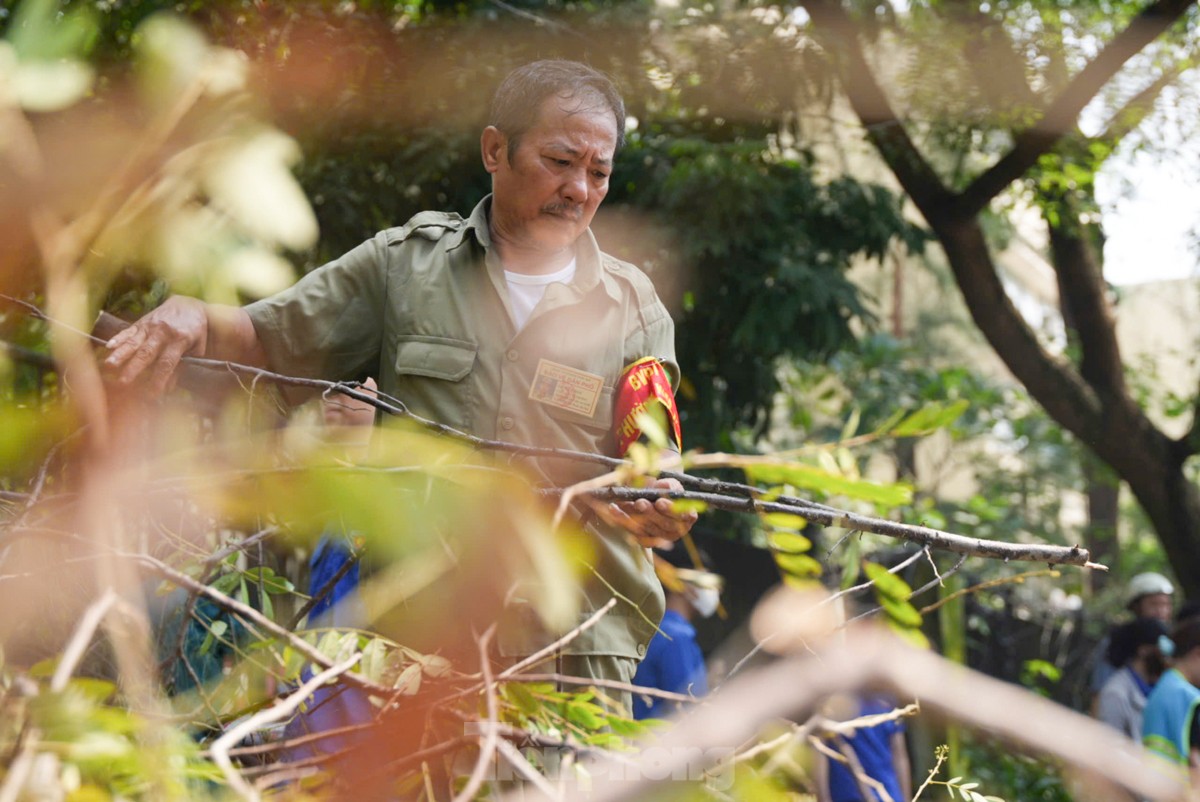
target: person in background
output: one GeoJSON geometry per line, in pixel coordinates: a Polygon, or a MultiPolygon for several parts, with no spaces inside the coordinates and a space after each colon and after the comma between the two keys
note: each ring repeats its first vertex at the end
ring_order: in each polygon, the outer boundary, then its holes
{"type": "Polygon", "coordinates": [[[1148,696],[1166,668],[1161,646],[1167,635],[1167,625],[1155,618],[1139,618],[1116,629],[1113,634],[1108,654],[1108,662],[1122,667],[1109,678],[1100,692],[1097,703],[1097,718],[1137,742],[1141,741],[1143,712],[1148,696]]]}
{"type": "MultiPolygon", "coordinates": [[[[309,563],[308,596],[314,600],[307,616],[306,630],[363,628],[367,623],[367,615],[359,589],[361,544],[352,532],[347,532],[338,522],[330,522],[314,549],[309,563]]],[[[339,682],[321,687],[308,700],[303,710],[289,721],[283,731],[283,738],[288,741],[310,735],[344,730],[369,723],[377,712],[363,692],[339,682]]],[[[321,401],[326,441],[345,447],[348,453],[365,449],[369,445],[376,409],[368,403],[339,394],[330,394],[321,401]]],[[[279,760],[291,762],[337,753],[363,743],[367,734],[352,730],[287,748],[280,753],[279,760]]],[[[372,394],[377,388],[373,379],[366,379],[363,390],[372,394]]],[[[309,670],[303,679],[312,677],[309,670]]]]}
{"type": "MultiPolygon", "coordinates": [[[[883,787],[894,802],[903,802],[912,798],[911,768],[904,734],[905,726],[900,718],[888,718],[872,725],[858,728],[850,736],[837,736],[830,747],[843,754],[851,751],[861,773],[883,787]]],[[[825,758],[817,760],[816,785],[818,802],[877,802],[884,799],[870,783],[860,782],[854,770],[840,761],[825,758]]],[[[892,700],[879,696],[867,696],[857,700],[853,718],[882,715],[892,712],[896,706],[892,700]]]]}
{"type": "MultiPolygon", "coordinates": [[[[1172,617],[1174,588],[1170,580],[1161,574],[1153,572],[1146,572],[1135,575],[1130,581],[1127,590],[1127,607],[1136,618],[1152,618],[1169,625],[1172,617]]],[[[1113,626],[1098,645],[1092,655],[1093,668],[1090,686],[1093,702],[1093,713],[1095,713],[1099,694],[1109,678],[1119,670],[1120,666],[1113,665],[1108,659],[1110,643],[1117,626],[1113,626]]]]}
{"type": "Polygon", "coordinates": [[[1200,700],[1200,646],[1200,619],[1192,618],[1174,629],[1171,635],[1168,658],[1171,667],[1165,672],[1150,694],[1143,712],[1142,744],[1149,750],[1187,771],[1195,788],[1200,781],[1200,720],[1196,715],[1200,700]]]}
{"type": "MultiPolygon", "coordinates": [[[[703,656],[696,640],[696,632],[692,622],[696,617],[707,618],[715,613],[719,605],[723,579],[711,571],[676,566],[656,556],[656,567],[666,592],[666,610],[658,632],[652,639],[645,656],[633,678],[633,685],[699,697],[708,693],[707,672],[703,656]]],[[[635,719],[662,718],[673,711],[674,705],[669,700],[634,694],[633,713],[635,719]]]]}
{"type": "Polygon", "coordinates": [[[1186,600],[1176,612],[1175,621],[1176,626],[1180,625],[1195,617],[1200,617],[1200,600],[1186,600]]]}

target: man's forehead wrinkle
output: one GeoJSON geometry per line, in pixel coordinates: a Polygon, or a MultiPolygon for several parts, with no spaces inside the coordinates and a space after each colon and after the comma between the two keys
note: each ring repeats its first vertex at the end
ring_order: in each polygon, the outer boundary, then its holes
{"type": "MultiPolygon", "coordinates": [[[[563,141],[555,140],[547,143],[547,148],[558,151],[576,157],[583,155],[583,151],[573,145],[563,141]]],[[[611,164],[612,158],[601,157],[599,158],[593,158],[592,161],[598,164],[605,165],[611,164]]]]}

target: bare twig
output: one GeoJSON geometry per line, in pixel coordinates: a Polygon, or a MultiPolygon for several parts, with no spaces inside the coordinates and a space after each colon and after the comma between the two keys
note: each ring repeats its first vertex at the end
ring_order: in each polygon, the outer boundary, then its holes
{"type": "Polygon", "coordinates": [[[925,790],[939,771],[946,758],[946,753],[942,748],[935,750],[935,764],[930,770],[926,778],[913,797],[912,802],[917,802],[925,790]]]}
{"type": "Polygon", "coordinates": [[[106,589],[102,595],[87,608],[71,640],[66,648],[50,682],[50,690],[56,692],[62,691],[66,686],[79,661],[86,651],[96,631],[106,614],[119,599],[111,589],[106,589]]]}
{"type": "Polygon", "coordinates": [[[454,802],[469,802],[482,786],[488,768],[495,756],[499,737],[495,726],[498,722],[498,705],[495,682],[491,672],[489,649],[489,643],[495,631],[495,623],[478,639],[478,647],[481,671],[483,676],[487,713],[487,724],[474,768],[467,782],[462,789],[454,798],[454,802]]]}
{"type": "Polygon", "coordinates": [[[1020,584],[1026,579],[1043,576],[1058,577],[1061,573],[1052,569],[1026,572],[1012,576],[1002,577],[976,584],[970,587],[958,590],[919,610],[922,615],[932,612],[949,602],[960,597],[995,587],[1013,583],[1020,584]]]}
{"type": "Polygon", "coordinates": [[[313,608],[322,601],[327,598],[339,581],[345,577],[358,563],[361,557],[361,551],[354,550],[343,564],[304,604],[293,616],[286,628],[294,630],[298,625],[313,608]]]}
{"type": "MultiPolygon", "coordinates": [[[[161,561],[146,554],[123,554],[118,556],[140,563],[149,570],[178,585],[208,597],[220,606],[245,618],[270,633],[285,640],[295,649],[311,661],[325,668],[332,668],[335,663],[302,638],[276,623],[248,605],[242,603],[175,570],[161,561]]],[[[395,691],[354,673],[347,673],[344,680],[376,696],[390,697],[395,691]]]]}
{"type": "Polygon", "coordinates": [[[578,626],[554,642],[537,652],[523,659],[500,673],[496,679],[505,680],[526,668],[537,664],[547,659],[600,621],[602,617],[616,605],[617,599],[612,597],[609,601],[578,626]]]}
{"type": "Polygon", "coordinates": [[[362,658],[361,653],[357,653],[349,658],[321,672],[305,683],[294,693],[269,708],[260,711],[226,732],[212,744],[209,750],[213,760],[221,770],[231,787],[245,799],[257,801],[261,798],[257,790],[248,784],[233,766],[227,750],[251,732],[265,725],[281,720],[295,712],[309,696],[328,681],[344,674],[362,658]]]}
{"type": "MultiPolygon", "coordinates": [[[[844,589],[832,594],[826,599],[821,602],[821,605],[827,604],[843,597],[866,589],[872,587],[875,583],[874,579],[852,587],[844,589]]],[[[897,574],[917,560],[924,554],[928,554],[929,550],[927,547],[919,550],[891,568],[887,569],[889,574],[897,574]]]]}

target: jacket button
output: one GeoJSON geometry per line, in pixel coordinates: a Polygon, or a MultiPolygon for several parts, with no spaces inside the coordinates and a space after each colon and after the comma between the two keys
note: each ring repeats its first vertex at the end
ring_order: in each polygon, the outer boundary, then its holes
{"type": "Polygon", "coordinates": [[[514,427],[515,423],[513,418],[505,416],[501,420],[501,427],[506,430],[510,430],[514,427]]]}
{"type": "Polygon", "coordinates": [[[640,657],[644,657],[646,652],[646,646],[643,644],[638,644],[637,648],[637,652],[640,657]]]}
{"type": "Polygon", "coordinates": [[[515,349],[511,349],[506,352],[506,357],[510,362],[514,362],[518,361],[519,356],[519,352],[515,349]]]}

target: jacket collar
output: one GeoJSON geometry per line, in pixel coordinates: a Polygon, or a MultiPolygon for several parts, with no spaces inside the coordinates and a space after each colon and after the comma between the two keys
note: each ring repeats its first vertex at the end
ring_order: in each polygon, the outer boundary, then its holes
{"type": "MultiPolygon", "coordinates": [[[[578,292],[581,297],[599,284],[613,300],[619,301],[621,297],[620,290],[615,279],[605,267],[605,258],[589,227],[575,242],[575,251],[577,263],[575,276],[570,286],[578,292]]],[[[462,228],[452,234],[448,244],[449,250],[459,247],[470,234],[485,253],[491,255],[493,251],[488,222],[492,197],[490,193],[477,204],[462,228]]],[[[486,263],[499,265],[498,257],[487,258],[486,263]]]]}

